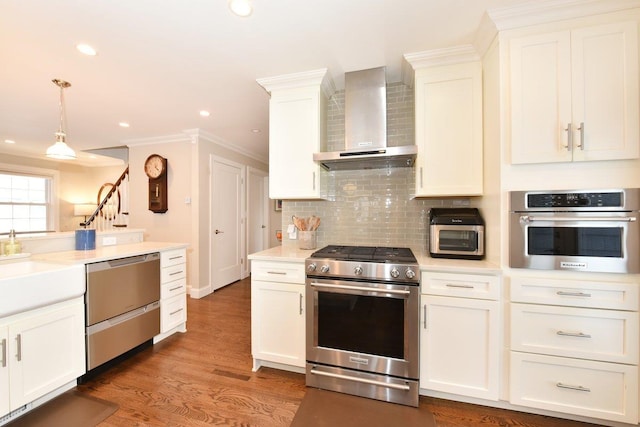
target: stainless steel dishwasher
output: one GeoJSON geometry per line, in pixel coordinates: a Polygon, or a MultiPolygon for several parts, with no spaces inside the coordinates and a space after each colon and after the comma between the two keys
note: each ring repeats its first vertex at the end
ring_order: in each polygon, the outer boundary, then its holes
{"type": "Polygon", "coordinates": [[[151,339],[160,333],[160,256],[158,252],[144,255],[122,258],[102,262],[86,264],[87,289],[85,297],[86,315],[87,371],[99,366],[151,339]]]}

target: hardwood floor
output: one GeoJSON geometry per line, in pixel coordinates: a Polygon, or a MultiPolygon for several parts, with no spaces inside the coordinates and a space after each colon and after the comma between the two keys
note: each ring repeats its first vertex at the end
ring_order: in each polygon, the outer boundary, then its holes
{"type": "MultiPolygon", "coordinates": [[[[188,298],[188,333],[174,335],[152,347],[146,348],[103,373],[78,386],[82,392],[117,403],[119,407],[118,411],[98,426],[255,426],[268,427],[289,426],[305,393],[304,375],[266,368],[252,373],[250,326],[250,280],[246,279],[235,283],[199,300],[188,298]]],[[[420,404],[428,407],[434,413],[438,427],[501,426],[538,427],[586,427],[588,424],[425,397],[421,397],[420,404]]]]}

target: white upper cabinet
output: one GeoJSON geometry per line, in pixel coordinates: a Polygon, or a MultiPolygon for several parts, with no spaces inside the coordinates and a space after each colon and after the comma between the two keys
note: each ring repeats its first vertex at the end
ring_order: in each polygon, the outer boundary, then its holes
{"type": "MultiPolygon", "coordinates": [[[[404,56],[415,70],[415,134],[418,151],[416,170],[415,197],[464,196],[483,195],[482,67],[480,61],[471,61],[466,58],[456,64],[446,60],[447,65],[431,65],[433,55],[426,55],[430,60],[426,61],[415,53],[404,56]]],[[[442,53],[446,56],[450,51],[442,53]]]]}
{"type": "Polygon", "coordinates": [[[313,161],[313,154],[321,151],[321,144],[325,138],[326,128],[326,101],[334,90],[333,84],[328,76],[327,68],[303,73],[299,73],[262,79],[258,79],[258,83],[270,93],[269,114],[269,196],[273,199],[317,199],[321,198],[319,165],[313,161]]]}
{"type": "Polygon", "coordinates": [[[515,164],[626,159],[639,157],[638,35],[636,22],[620,22],[609,24],[514,38],[509,41],[510,65],[511,160],[515,164]]]}

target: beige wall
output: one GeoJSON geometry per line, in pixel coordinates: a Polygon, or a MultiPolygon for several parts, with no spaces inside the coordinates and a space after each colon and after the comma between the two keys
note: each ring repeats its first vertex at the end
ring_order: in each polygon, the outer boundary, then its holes
{"type": "Polygon", "coordinates": [[[196,131],[190,131],[164,140],[159,138],[151,142],[129,145],[131,227],[145,229],[145,240],[186,243],[188,247],[188,282],[191,296],[198,298],[210,294],[209,261],[215,254],[210,254],[209,207],[211,190],[209,186],[209,160],[211,155],[219,156],[238,163],[267,171],[267,165],[259,161],[224,147],[212,137],[196,131]],[[168,211],[160,215],[148,210],[148,180],[143,170],[144,162],[149,155],[156,153],[168,159],[168,211]]]}

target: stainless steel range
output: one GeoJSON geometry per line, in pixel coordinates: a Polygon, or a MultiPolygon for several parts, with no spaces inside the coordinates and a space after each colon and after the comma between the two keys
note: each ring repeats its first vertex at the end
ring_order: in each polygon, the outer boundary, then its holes
{"type": "Polygon", "coordinates": [[[356,246],[327,246],[311,255],[306,261],[306,357],[306,385],[411,406],[418,406],[419,346],[419,266],[411,250],[406,248],[362,247],[356,246]]]}

